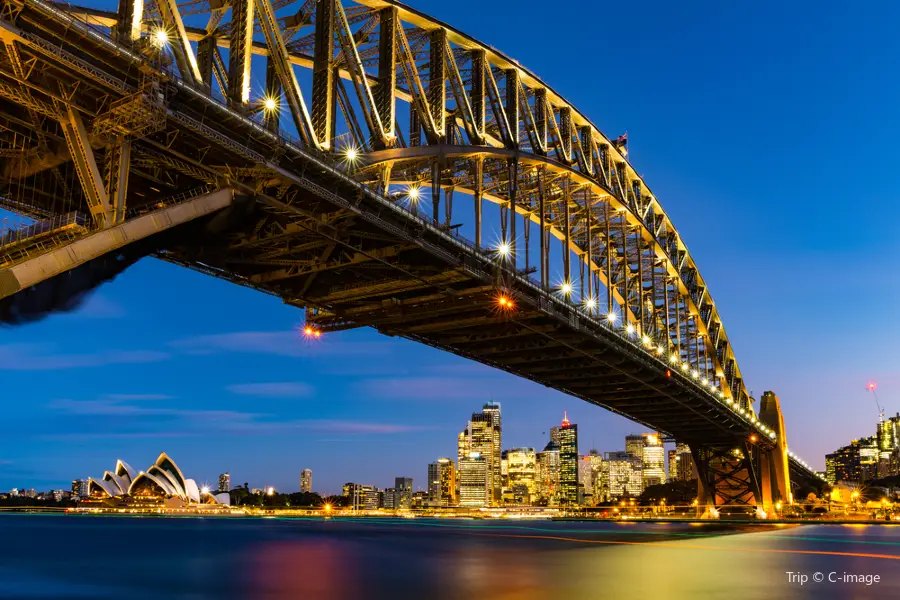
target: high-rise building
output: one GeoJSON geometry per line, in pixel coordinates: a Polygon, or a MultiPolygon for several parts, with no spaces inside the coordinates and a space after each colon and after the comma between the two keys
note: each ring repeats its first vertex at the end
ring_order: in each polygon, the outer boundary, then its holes
{"type": "Polygon", "coordinates": [[[571,424],[565,412],[560,426],[551,428],[551,441],[556,443],[559,447],[560,459],[559,492],[559,504],[574,505],[578,503],[578,452],[577,425],[571,424]]]}
{"type": "Polygon", "coordinates": [[[607,452],[603,460],[607,468],[606,472],[608,479],[608,499],[618,499],[626,497],[636,497],[640,495],[643,489],[642,484],[642,460],[627,453],[628,452],[607,452]]]}
{"type": "Polygon", "coordinates": [[[676,468],[677,472],[675,476],[675,480],[682,481],[689,481],[695,479],[693,457],[687,444],[677,443],[675,448],[676,454],[676,468]]]}
{"type": "Polygon", "coordinates": [[[485,459],[490,479],[491,493],[490,504],[499,504],[502,498],[501,457],[502,444],[500,405],[496,403],[488,403],[484,405],[481,413],[473,413],[467,428],[463,433],[468,433],[468,441],[458,439],[458,456],[465,456],[472,453],[477,453],[485,459]]]}
{"type": "Polygon", "coordinates": [[[542,452],[536,453],[536,490],[538,498],[549,506],[555,506],[559,504],[560,488],[560,450],[558,445],[551,439],[542,452]]]}
{"type": "Polygon", "coordinates": [[[862,481],[861,477],[860,452],[859,440],[853,440],[850,445],[839,448],[833,453],[826,455],[826,478],[832,485],[840,481],[853,482],[858,482],[862,481]]]}
{"type": "Polygon", "coordinates": [[[440,458],[436,462],[428,464],[428,493],[429,501],[440,506],[455,506],[457,503],[457,479],[455,466],[453,461],[448,458],[440,458]]]}
{"type": "Polygon", "coordinates": [[[312,492],[312,473],[311,469],[304,469],[301,471],[300,484],[300,492],[308,494],[312,492]]]}
{"type": "Polygon", "coordinates": [[[639,459],[643,459],[644,437],[642,434],[633,434],[626,436],[625,441],[626,446],[625,451],[628,455],[639,459]]]}
{"type": "Polygon", "coordinates": [[[387,488],[381,492],[381,506],[386,509],[396,509],[400,508],[400,495],[396,488],[387,488]]]}
{"type": "Polygon", "coordinates": [[[674,449],[670,449],[667,454],[668,468],[668,474],[667,481],[672,482],[677,480],[677,451],[674,449]]]}
{"type": "Polygon", "coordinates": [[[529,505],[534,501],[536,494],[536,454],[534,448],[512,448],[505,451],[507,467],[507,485],[509,502],[518,505],[529,505]]]}
{"type": "Polygon", "coordinates": [[[661,435],[654,433],[643,434],[642,463],[643,490],[650,486],[665,483],[666,479],[665,468],[665,452],[661,435]]]}
{"type": "Polygon", "coordinates": [[[876,436],[869,436],[859,440],[860,481],[868,481],[878,477],[878,467],[880,455],[876,436]]]}
{"type": "Polygon", "coordinates": [[[460,459],[458,473],[460,491],[459,500],[460,506],[471,507],[481,507],[490,505],[492,497],[491,480],[487,460],[477,452],[472,452],[467,457],[460,459]]]}
{"type": "MultiPolygon", "coordinates": [[[[590,495],[591,505],[595,505],[601,501],[601,476],[603,465],[603,459],[602,454],[593,448],[587,456],[589,461],[591,477],[590,495]]],[[[585,494],[587,494],[587,485],[585,485],[585,494]]]]}
{"type": "Polygon", "coordinates": [[[579,485],[582,495],[580,503],[586,506],[593,506],[596,502],[594,495],[594,476],[595,466],[599,476],[599,462],[595,464],[593,459],[595,458],[596,450],[592,450],[592,454],[583,455],[579,457],[578,468],[579,485]]]}
{"type": "Polygon", "coordinates": [[[71,492],[73,499],[77,499],[87,497],[89,496],[88,480],[73,480],[71,492]]]}
{"type": "Polygon", "coordinates": [[[219,475],[218,480],[218,492],[230,492],[231,488],[230,474],[227,472],[219,475]]]}
{"type": "Polygon", "coordinates": [[[395,487],[399,496],[398,508],[410,508],[413,490],[412,489],[412,478],[404,477],[395,477],[395,487]]]}

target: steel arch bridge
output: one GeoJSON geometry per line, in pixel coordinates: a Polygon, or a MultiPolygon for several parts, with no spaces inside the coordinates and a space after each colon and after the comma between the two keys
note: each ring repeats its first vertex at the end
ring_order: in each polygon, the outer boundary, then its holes
{"type": "Polygon", "coordinates": [[[0,236],[0,319],[21,322],[63,304],[66,297],[104,281],[147,254],[281,297],[285,303],[304,308],[310,333],[369,326],[449,351],[527,378],[609,409],[691,445],[704,493],[710,502],[767,505],[790,496],[790,479],[821,483],[801,460],[788,452],[778,399],[768,392],[757,415],[707,284],[662,205],[627,160],[625,142],[607,138],[589,119],[530,71],[495,49],[401,3],[383,0],[121,0],[116,13],[39,0],[0,0],[0,142],[2,207],[36,219],[29,227],[0,236]],[[484,239],[488,228],[498,230],[497,239],[484,239]]]}

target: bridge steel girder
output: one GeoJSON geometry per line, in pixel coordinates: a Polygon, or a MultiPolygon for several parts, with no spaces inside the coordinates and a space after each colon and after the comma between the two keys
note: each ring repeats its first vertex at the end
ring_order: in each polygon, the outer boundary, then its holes
{"type": "Polygon", "coordinates": [[[228,99],[237,106],[242,106],[249,103],[251,94],[251,62],[254,26],[254,0],[230,0],[231,8],[231,28],[228,77],[229,86],[227,92],[228,99]]]}
{"type": "MultiPolygon", "coordinates": [[[[583,114],[527,69],[488,46],[439,21],[391,0],[319,1],[315,17],[306,13],[299,22],[316,24],[316,34],[285,43],[298,27],[277,17],[271,0],[254,0],[266,44],[250,42],[250,53],[265,55],[280,84],[303,146],[284,143],[254,120],[259,116],[224,109],[192,82],[166,84],[166,90],[180,100],[169,106],[167,131],[154,140],[135,140],[134,153],[152,148],[202,171],[209,151],[222,155],[215,164],[234,162],[225,173],[193,176],[191,168],[158,175],[173,186],[197,185],[194,180],[221,177],[259,192],[256,201],[283,222],[302,221],[310,240],[317,237],[347,251],[371,255],[386,243],[367,238],[346,238],[316,220],[320,204],[354,212],[358,231],[388,233],[394,240],[419,246],[391,260],[369,260],[353,266],[354,282],[345,290],[329,271],[309,287],[309,279],[284,280],[276,286],[253,282],[255,249],[187,248],[165,256],[175,262],[283,297],[291,304],[316,307],[319,315],[332,314],[335,328],[360,326],[338,314],[354,301],[370,302],[439,292],[452,297],[455,289],[492,284],[514,297],[528,326],[563,328],[544,332],[574,357],[603,362],[603,370],[643,379],[649,392],[693,415],[683,423],[683,433],[708,429],[711,445],[730,444],[756,427],[748,392],[708,288],[669,217],[625,157],[624,150],[605,137],[583,114]],[[539,226],[542,244],[540,285],[480,246],[475,250],[444,228],[398,207],[389,194],[400,186],[425,182],[448,211],[449,190],[509,207],[509,232],[517,231],[519,220],[539,226]],[[349,128],[362,141],[360,110],[382,119],[379,127],[370,127],[373,148],[357,166],[334,162],[334,124],[314,127],[293,67],[331,66],[317,71],[330,82],[324,90],[344,89],[336,79],[350,80],[362,98],[357,107],[344,95],[340,104],[349,128]],[[550,254],[557,252],[555,241],[563,242],[566,260],[576,259],[568,280],[596,296],[605,284],[611,308],[622,307],[617,324],[610,324],[594,310],[549,293],[550,254]],[[668,354],[689,367],[667,380],[661,374],[670,366],[623,331],[626,322],[668,354]],[[384,104],[398,100],[410,102],[409,145],[384,104]],[[341,55],[334,57],[334,19],[325,14],[340,7],[341,55]],[[396,129],[397,141],[387,144],[377,134],[396,129]],[[467,131],[470,144],[460,145],[457,132],[467,131]],[[425,131],[424,145],[415,145],[419,127],[425,131]],[[566,340],[569,334],[585,339],[581,345],[566,340]],[[475,76],[463,77],[467,60],[475,76]],[[503,73],[505,94],[495,84],[503,73]]],[[[75,8],[65,11],[42,0],[30,0],[17,20],[47,39],[40,61],[60,68],[66,59],[53,48],[70,48],[78,60],[110,71],[136,90],[139,76],[162,77],[123,44],[105,40],[77,19],[87,12],[94,24],[116,25],[121,15],[75,8]]],[[[392,315],[393,332],[531,378],[522,354],[507,361],[477,356],[478,345],[448,343],[478,333],[478,319],[494,319],[492,333],[516,335],[526,346],[536,342],[500,317],[458,314],[467,325],[440,331],[404,330],[392,315]]],[[[100,90],[111,90],[101,75],[83,72],[67,103],[101,107],[100,90]]],[[[221,26],[221,9],[216,11],[216,47],[240,46],[234,24],[221,26]]],[[[209,36],[209,31],[181,25],[173,51],[209,36]]],[[[312,104],[337,119],[333,97],[314,85],[312,104]]],[[[159,7],[166,22],[182,22],[173,0],[163,0],[159,7]]],[[[0,76],[0,98],[21,100],[22,92],[0,76]]],[[[282,253],[277,260],[310,260],[310,250],[282,253]]],[[[147,179],[133,168],[129,186],[146,186],[147,179]]],[[[225,80],[219,56],[212,51],[213,74],[225,80]]],[[[178,68],[188,80],[193,68],[187,54],[178,68]]],[[[37,98],[38,108],[53,116],[56,105],[37,98]]],[[[633,418],[654,427],[646,413],[635,412],[633,418]]],[[[601,396],[605,390],[582,387],[601,396]]],[[[788,470],[799,468],[792,458],[788,470]]]]}
{"type": "Polygon", "coordinates": [[[91,214],[97,226],[102,228],[111,226],[115,221],[115,216],[92,148],[82,119],[78,111],[70,105],[67,109],[67,118],[61,124],[69,150],[91,214]]]}

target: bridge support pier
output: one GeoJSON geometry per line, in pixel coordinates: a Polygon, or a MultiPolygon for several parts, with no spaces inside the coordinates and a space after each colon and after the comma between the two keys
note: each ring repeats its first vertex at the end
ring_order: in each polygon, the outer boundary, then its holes
{"type": "Polygon", "coordinates": [[[769,494],[764,494],[764,504],[766,512],[772,512],[777,502],[793,504],[793,495],[791,490],[788,460],[788,451],[783,418],[778,397],[774,392],[767,391],[762,394],[760,407],[759,420],[772,429],[775,434],[774,443],[774,448],[765,453],[760,463],[762,479],[769,490],[769,494]]]}

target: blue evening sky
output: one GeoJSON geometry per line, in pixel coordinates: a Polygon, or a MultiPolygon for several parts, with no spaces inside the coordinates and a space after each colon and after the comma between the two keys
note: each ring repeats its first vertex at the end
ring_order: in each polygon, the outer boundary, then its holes
{"type": "MultiPolygon", "coordinates": [[[[874,378],[888,413],[900,411],[900,371],[897,364],[900,236],[897,229],[900,82],[895,71],[900,43],[894,30],[900,16],[897,3],[747,2],[538,2],[519,0],[415,0],[412,5],[494,46],[533,70],[612,137],[628,131],[631,160],[663,203],[688,244],[716,300],[748,385],[756,396],[773,389],[782,399],[790,446],[819,469],[825,453],[853,438],[873,434],[878,411],[864,384],[874,378]]],[[[427,462],[456,453],[456,437],[471,412],[490,399],[503,403],[504,447],[542,446],[565,409],[579,427],[581,451],[622,449],[624,435],[642,429],[597,407],[432,349],[364,330],[328,335],[312,346],[295,335],[303,314],[273,298],[148,258],[97,291],[78,312],[0,331],[0,379],[4,411],[0,424],[0,487],[66,488],[72,479],[102,475],[119,457],[143,469],[162,451],[168,452],[191,478],[212,482],[221,471],[230,471],[233,482],[298,490],[300,469],[312,468],[315,490],[335,494],[347,480],[389,487],[395,476],[412,476],[417,490],[424,485],[427,462]]]]}

